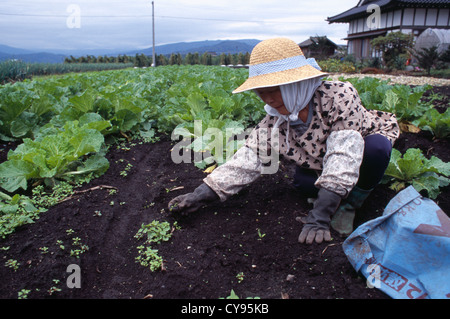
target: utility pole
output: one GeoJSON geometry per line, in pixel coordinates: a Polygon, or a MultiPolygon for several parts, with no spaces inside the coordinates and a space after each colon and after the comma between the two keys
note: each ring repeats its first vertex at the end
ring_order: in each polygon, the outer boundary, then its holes
{"type": "Polygon", "coordinates": [[[152,20],[153,38],[153,47],[152,62],[152,66],[155,67],[156,67],[156,62],[155,45],[155,29],[154,12],[154,1],[152,1],[152,20]]]}

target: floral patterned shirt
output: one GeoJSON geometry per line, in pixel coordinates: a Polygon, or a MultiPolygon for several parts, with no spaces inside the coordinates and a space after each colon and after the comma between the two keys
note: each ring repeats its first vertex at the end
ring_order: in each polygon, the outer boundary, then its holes
{"type": "MultiPolygon", "coordinates": [[[[242,148],[228,161],[214,170],[204,181],[209,186],[218,194],[222,201],[236,193],[246,185],[256,180],[265,170],[266,166],[272,167],[277,160],[279,154],[299,166],[319,171],[320,175],[316,183],[317,188],[323,187],[340,195],[345,198],[357,182],[364,149],[364,137],[374,134],[384,135],[393,145],[400,133],[395,114],[373,110],[368,110],[363,107],[357,91],[350,83],[323,81],[322,85],[317,89],[313,98],[312,119],[307,130],[301,136],[296,132],[295,128],[289,127],[287,122],[282,123],[277,130],[272,129],[278,118],[268,115],[253,129],[242,148]]],[[[272,169],[268,173],[275,173],[272,169]]]]}
{"type": "MultiPolygon", "coordinates": [[[[289,150],[286,143],[287,127],[287,122],[282,123],[279,128],[280,132],[279,146],[281,155],[300,166],[317,170],[323,170],[323,159],[327,150],[326,142],[331,132],[342,130],[354,130],[360,133],[363,138],[372,134],[379,134],[385,136],[393,144],[398,137],[400,130],[394,114],[373,110],[367,110],[363,107],[356,89],[349,82],[334,82],[324,81],[317,90],[313,99],[312,120],[307,130],[299,136],[291,126],[289,133],[289,150]]],[[[277,117],[267,115],[256,127],[247,140],[245,145],[259,154],[259,145],[258,130],[265,129],[270,131],[277,120],[277,117]]]]}

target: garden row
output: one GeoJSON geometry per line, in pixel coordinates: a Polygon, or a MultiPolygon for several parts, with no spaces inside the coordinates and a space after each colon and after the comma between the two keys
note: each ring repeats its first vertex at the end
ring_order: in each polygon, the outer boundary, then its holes
{"type": "MultiPolygon", "coordinates": [[[[7,160],[0,164],[0,186],[3,190],[0,194],[0,236],[3,237],[21,225],[30,222],[49,205],[42,194],[53,194],[55,198],[69,191],[72,186],[84,183],[103,174],[110,167],[105,155],[109,148],[122,139],[152,142],[161,134],[190,139],[186,146],[203,155],[195,164],[200,168],[221,163],[220,159],[228,157],[238,149],[243,140],[229,139],[230,134],[238,135],[257,123],[264,115],[262,103],[254,93],[231,95],[231,91],[246,79],[247,70],[200,66],[169,66],[149,69],[131,69],[68,75],[7,84],[0,87],[0,140],[17,143],[15,150],[9,151],[7,160]],[[211,130],[222,132],[224,148],[219,150],[216,146],[216,136],[209,134],[211,130]]],[[[448,138],[450,115],[448,110],[444,113],[438,112],[431,103],[421,102],[421,96],[431,87],[425,86],[412,88],[404,85],[394,85],[372,78],[349,79],[358,90],[364,105],[368,108],[388,111],[395,113],[405,129],[417,126],[430,131],[438,138],[448,138]]],[[[386,173],[386,178],[397,191],[410,183],[420,190],[426,190],[431,198],[439,195],[439,188],[449,184],[450,169],[448,164],[435,157],[429,159],[417,149],[410,149],[404,155],[394,150],[391,163],[386,173]]]]}
{"type": "Polygon", "coordinates": [[[74,72],[84,72],[108,70],[112,70],[123,69],[133,67],[134,63],[111,63],[107,62],[89,63],[74,63],[70,64],[64,63],[30,63],[19,61],[11,60],[0,62],[0,85],[9,82],[22,81],[25,79],[29,79],[35,76],[62,74],[74,72]]]}

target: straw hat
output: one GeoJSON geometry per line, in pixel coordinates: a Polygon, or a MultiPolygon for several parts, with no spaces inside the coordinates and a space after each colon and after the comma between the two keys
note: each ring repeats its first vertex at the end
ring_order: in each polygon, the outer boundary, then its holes
{"type": "Polygon", "coordinates": [[[308,79],[325,76],[327,73],[320,72],[320,68],[314,59],[306,59],[301,49],[294,41],[284,38],[276,38],[263,41],[254,47],[250,57],[249,78],[232,93],[238,93],[258,88],[277,86],[296,82],[308,79]]]}

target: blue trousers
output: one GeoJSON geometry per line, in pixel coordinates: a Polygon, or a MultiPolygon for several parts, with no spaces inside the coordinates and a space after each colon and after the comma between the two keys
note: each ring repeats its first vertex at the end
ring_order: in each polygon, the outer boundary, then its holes
{"type": "MultiPolygon", "coordinates": [[[[360,168],[359,178],[356,186],[364,190],[369,190],[374,188],[381,180],[389,164],[392,148],[391,142],[385,137],[381,135],[376,134],[374,135],[370,135],[364,138],[365,144],[363,158],[360,168]]],[[[314,170],[302,168],[297,165],[293,183],[293,184],[300,192],[302,196],[311,197],[317,197],[318,190],[314,185],[321,172],[314,170]]]]}

